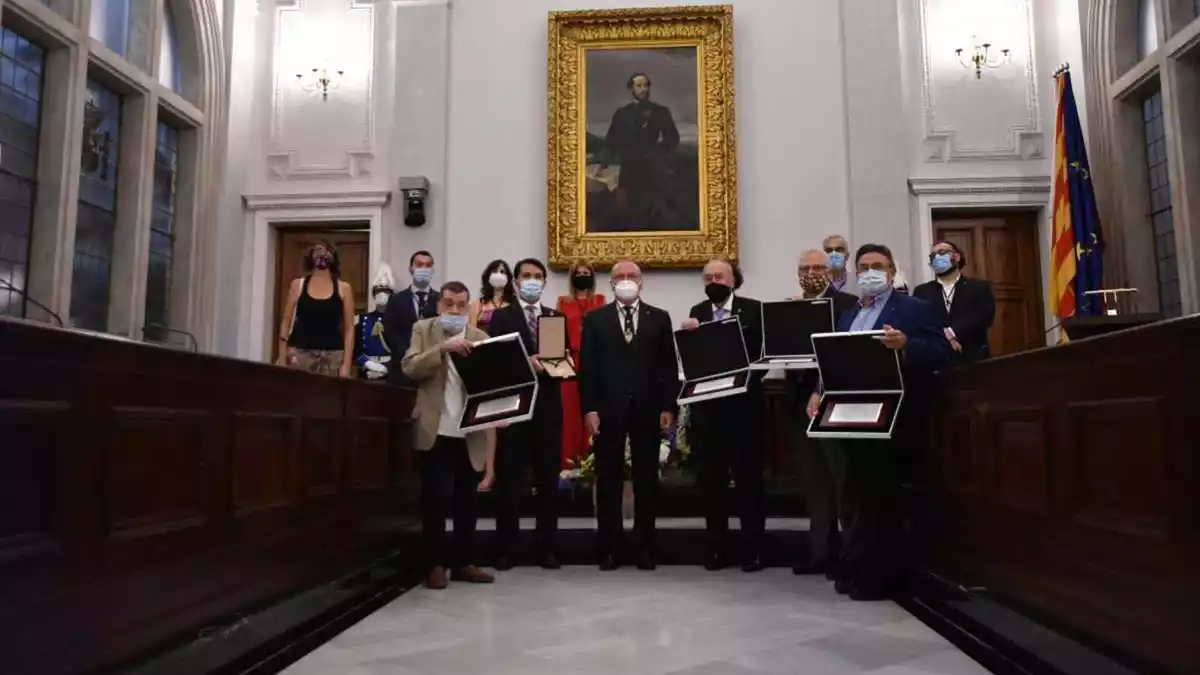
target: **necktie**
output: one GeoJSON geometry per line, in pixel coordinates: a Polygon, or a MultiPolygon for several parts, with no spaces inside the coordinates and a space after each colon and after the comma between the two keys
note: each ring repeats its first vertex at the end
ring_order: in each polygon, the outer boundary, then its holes
{"type": "Polygon", "coordinates": [[[538,342],[538,320],[540,312],[539,312],[537,307],[530,305],[525,308],[527,324],[533,339],[533,344],[536,350],[538,342]]]}
{"type": "Polygon", "coordinates": [[[624,315],[624,335],[627,343],[631,342],[635,334],[635,331],[633,317],[633,306],[626,306],[622,308],[624,315]]]}
{"type": "Polygon", "coordinates": [[[718,308],[715,314],[715,319],[718,321],[723,320],[727,315],[727,310],[723,308],[718,308]]]}
{"type": "Polygon", "coordinates": [[[418,316],[421,318],[427,318],[426,315],[427,311],[426,307],[428,295],[428,291],[417,291],[418,307],[418,316]]]}

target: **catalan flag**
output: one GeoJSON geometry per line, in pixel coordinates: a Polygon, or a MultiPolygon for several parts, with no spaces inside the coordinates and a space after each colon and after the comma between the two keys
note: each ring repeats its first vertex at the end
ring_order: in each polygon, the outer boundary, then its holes
{"type": "Polygon", "coordinates": [[[1080,123],[1069,72],[1064,69],[1056,77],[1058,99],[1056,119],[1051,254],[1050,308],[1060,321],[1075,315],[1100,315],[1104,313],[1103,300],[1097,296],[1086,296],[1085,292],[1102,289],[1104,244],[1082,129],[1080,123]]]}

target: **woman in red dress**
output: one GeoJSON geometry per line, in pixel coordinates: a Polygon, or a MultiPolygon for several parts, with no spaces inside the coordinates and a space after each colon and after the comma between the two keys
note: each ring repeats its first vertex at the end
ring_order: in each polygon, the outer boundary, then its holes
{"type": "MultiPolygon", "coordinates": [[[[569,349],[577,369],[580,363],[579,353],[583,319],[589,312],[604,305],[606,297],[595,292],[596,282],[594,267],[585,262],[579,262],[571,269],[569,282],[571,290],[569,294],[558,297],[557,309],[567,317],[569,349]]],[[[561,383],[563,423],[562,464],[565,469],[570,459],[588,453],[590,440],[585,433],[577,380],[566,380],[561,383]]]]}

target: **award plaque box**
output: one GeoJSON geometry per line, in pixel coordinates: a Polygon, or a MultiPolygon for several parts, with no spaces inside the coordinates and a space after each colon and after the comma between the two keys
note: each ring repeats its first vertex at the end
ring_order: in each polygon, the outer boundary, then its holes
{"type": "Polygon", "coordinates": [[[888,348],[880,341],[883,331],[815,334],[811,338],[824,390],[817,413],[810,422],[807,436],[815,438],[890,439],[904,398],[904,388],[899,351],[888,348]]]}
{"type": "Polygon", "coordinates": [[[831,333],[834,329],[834,312],[832,299],[828,298],[810,299],[762,303],[762,329],[763,341],[762,358],[751,365],[754,370],[792,370],[817,368],[817,361],[812,344],[811,337],[816,334],[831,333]]]}
{"type": "Polygon", "coordinates": [[[705,323],[693,330],[678,330],[674,335],[677,352],[683,372],[684,381],[677,402],[682,405],[744,393],[748,388],[750,371],[748,358],[740,320],[736,315],[722,320],[705,323]]]}
{"type": "Polygon", "coordinates": [[[464,386],[466,397],[464,409],[459,421],[459,430],[463,432],[476,431],[492,427],[528,421],[532,416],[538,392],[537,376],[518,333],[512,333],[474,343],[469,355],[451,354],[452,361],[464,386]]]}
{"type": "Polygon", "coordinates": [[[551,316],[540,316],[538,324],[538,351],[537,356],[546,373],[555,379],[568,379],[576,377],[576,372],[574,364],[567,347],[567,326],[566,317],[562,314],[551,316]]]}

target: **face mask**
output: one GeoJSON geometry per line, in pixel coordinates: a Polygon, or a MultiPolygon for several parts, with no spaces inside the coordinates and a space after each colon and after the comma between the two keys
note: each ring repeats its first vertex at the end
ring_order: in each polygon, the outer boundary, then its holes
{"type": "Polygon", "coordinates": [[[808,294],[816,295],[824,291],[828,284],[828,278],[825,274],[815,273],[808,273],[800,276],[800,285],[808,294]]]}
{"type": "Polygon", "coordinates": [[[625,302],[631,302],[637,298],[640,292],[640,289],[635,281],[629,280],[621,280],[614,287],[614,291],[618,299],[625,302]]]}
{"type": "Polygon", "coordinates": [[[858,275],[858,288],[867,296],[873,297],[882,293],[888,288],[889,284],[886,273],[880,270],[869,270],[858,275]]]}
{"type": "Polygon", "coordinates": [[[501,272],[493,272],[489,277],[489,284],[494,289],[503,289],[508,283],[508,276],[501,272]]]}
{"type": "Polygon", "coordinates": [[[313,262],[316,269],[324,270],[330,267],[332,260],[332,256],[327,253],[321,253],[313,256],[313,262]]]}
{"type": "Polygon", "coordinates": [[[931,262],[932,269],[939,275],[945,274],[953,269],[953,262],[949,253],[938,253],[933,258],[931,262]]]}
{"type": "Polygon", "coordinates": [[[726,301],[732,293],[732,288],[723,284],[714,282],[706,285],[705,290],[706,295],[713,304],[720,305],[726,301]]]}
{"type": "Polygon", "coordinates": [[[522,299],[529,303],[535,303],[540,299],[543,289],[543,282],[536,279],[526,279],[521,281],[519,288],[519,292],[522,299]]]}
{"type": "Polygon", "coordinates": [[[390,294],[383,292],[379,292],[374,295],[375,305],[378,310],[382,310],[386,305],[390,296],[390,294]]]}
{"type": "Polygon", "coordinates": [[[465,328],[467,324],[467,316],[463,315],[457,315],[443,314],[439,316],[439,320],[444,332],[448,335],[456,335],[462,332],[465,328]]]}
{"type": "Polygon", "coordinates": [[[840,252],[834,252],[828,254],[830,266],[834,269],[841,270],[839,269],[844,269],[846,261],[846,255],[840,252]]]}
{"type": "Polygon", "coordinates": [[[590,275],[580,275],[572,278],[572,285],[576,290],[583,291],[591,290],[594,286],[594,277],[590,275]]]}
{"type": "Polygon", "coordinates": [[[423,267],[421,268],[414,268],[412,271],[412,276],[414,283],[423,286],[428,285],[432,279],[434,274],[434,271],[432,267],[423,267]]]}

